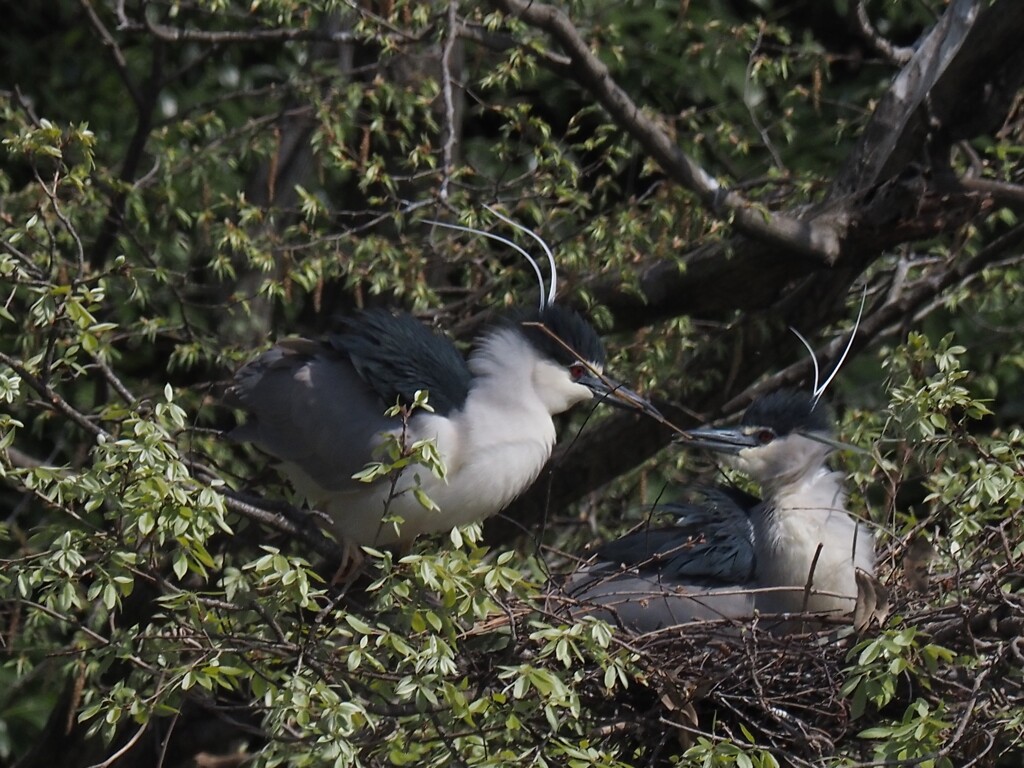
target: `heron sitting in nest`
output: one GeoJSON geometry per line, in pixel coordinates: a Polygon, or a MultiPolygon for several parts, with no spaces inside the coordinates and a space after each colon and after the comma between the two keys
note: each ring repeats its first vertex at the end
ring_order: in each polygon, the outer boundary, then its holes
{"type": "MultiPolygon", "coordinates": [[[[573,613],[590,614],[643,633],[690,621],[810,612],[838,615],[852,611],[857,597],[856,570],[874,573],[874,540],[868,526],[848,512],[842,474],[827,468],[826,459],[835,447],[828,410],[818,404],[818,396],[785,389],[759,398],[746,411],[737,427],[695,429],[686,433],[693,445],[723,454],[728,462],[760,485],[764,496],[760,499],[733,488],[721,487],[706,491],[702,503],[665,505],[658,508],[678,518],[672,526],[637,531],[602,546],[591,561],[571,577],[566,590],[580,603],[573,613]]],[[[787,620],[777,625],[784,632],[797,625],[787,620]]]]}

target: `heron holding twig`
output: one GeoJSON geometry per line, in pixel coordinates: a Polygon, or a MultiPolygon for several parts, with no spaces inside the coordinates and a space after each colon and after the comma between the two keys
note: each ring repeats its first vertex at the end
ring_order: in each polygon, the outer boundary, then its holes
{"type": "Polygon", "coordinates": [[[417,536],[480,520],[501,510],[536,479],[556,443],[553,416],[592,399],[660,416],[648,401],[604,375],[605,349],[594,327],[575,311],[555,304],[557,281],[553,253],[539,236],[492,210],[496,217],[539,242],[548,258],[551,277],[546,294],[540,266],[525,250],[501,236],[457,225],[440,225],[489,237],[513,248],[531,263],[542,289],[539,309],[517,313],[479,335],[467,362],[449,339],[434,333],[408,314],[369,310],[346,320],[343,331],[322,341],[286,338],[237,371],[228,400],[245,411],[246,421],[231,433],[235,439],[250,442],[279,462],[279,467],[309,504],[330,517],[332,530],[350,545],[408,544],[417,536]],[[389,434],[409,445],[432,440],[446,472],[443,478],[419,465],[407,468],[395,482],[361,482],[353,477],[372,460],[389,434]],[[429,391],[429,409],[414,410],[404,419],[384,414],[391,405],[414,403],[417,391],[429,391]],[[424,503],[424,493],[436,507],[424,503]],[[400,525],[385,521],[400,518],[400,525]]]}

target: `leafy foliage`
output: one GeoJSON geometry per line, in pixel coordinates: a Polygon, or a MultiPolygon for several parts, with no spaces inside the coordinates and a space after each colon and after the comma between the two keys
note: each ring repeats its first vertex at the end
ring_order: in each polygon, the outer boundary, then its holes
{"type": "MultiPolygon", "coordinates": [[[[81,2],[10,12],[0,97],[0,479],[0,763],[184,765],[210,751],[261,765],[849,765],[866,760],[938,765],[1019,760],[1024,710],[1020,665],[1024,466],[1019,98],[987,125],[932,146],[877,187],[847,197],[868,202],[835,264],[752,237],[738,209],[711,205],[654,157],[633,124],[614,118],[595,84],[581,84],[565,44],[500,3],[413,1],[356,4],[314,0],[81,2]],[[504,250],[432,229],[424,220],[441,217],[492,230],[481,204],[495,202],[557,248],[561,295],[585,308],[609,337],[616,374],[662,394],[673,420],[737,410],[766,373],[800,381],[809,368],[784,326],[816,329],[823,348],[850,325],[849,282],[861,275],[870,296],[859,354],[838,379],[842,438],[871,452],[842,454],[855,506],[878,527],[880,573],[894,609],[862,636],[811,634],[776,639],[753,627],[720,636],[705,625],[638,639],[591,619],[570,619],[548,586],[598,534],[613,535],[694,479],[693,459],[673,450],[645,462],[667,435],[626,444],[611,419],[567,421],[554,481],[576,482],[572,450],[599,473],[609,453],[621,460],[598,495],[580,480],[570,504],[525,502],[549,525],[514,540],[467,527],[403,553],[368,551],[362,577],[334,573],[339,549],[312,522],[269,503],[287,494],[261,460],[221,437],[235,420],[219,397],[233,370],[275,335],[327,331],[339,313],[374,304],[401,304],[467,338],[496,311],[535,296],[532,274],[504,250]],[[903,183],[916,190],[913,207],[885,203],[903,183]],[[963,190],[926,187],[954,173],[963,190]],[[674,279],[695,281],[677,303],[674,279]]],[[[833,183],[899,69],[845,16],[849,3],[706,2],[555,3],[616,82],[677,148],[764,219],[835,205],[833,183]]],[[[945,9],[944,3],[873,6],[876,26],[900,44],[915,42],[945,9]]],[[[418,467],[444,475],[433,445],[398,442],[363,477],[381,482],[418,467]]]]}

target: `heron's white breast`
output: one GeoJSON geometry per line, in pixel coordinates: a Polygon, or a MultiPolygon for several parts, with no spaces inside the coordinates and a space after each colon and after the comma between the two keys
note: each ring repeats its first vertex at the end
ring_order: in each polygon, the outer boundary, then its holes
{"type": "Polygon", "coordinates": [[[858,567],[873,573],[874,561],[873,544],[870,530],[846,511],[846,500],[839,474],[822,468],[797,482],[779,489],[772,498],[773,508],[758,525],[758,535],[765,537],[765,551],[758,554],[758,585],[762,587],[794,587],[790,591],[773,594],[767,592],[764,601],[774,610],[797,611],[804,608],[804,588],[810,579],[813,591],[833,594],[810,594],[806,608],[811,611],[852,610],[857,591],[855,571],[858,567]]]}

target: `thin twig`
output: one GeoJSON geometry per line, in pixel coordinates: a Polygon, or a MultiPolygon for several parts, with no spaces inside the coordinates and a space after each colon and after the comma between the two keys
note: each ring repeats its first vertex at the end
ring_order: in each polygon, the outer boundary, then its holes
{"type": "MultiPolygon", "coordinates": [[[[217,31],[177,28],[160,24],[144,16],[145,29],[161,41],[174,44],[183,43],[202,43],[214,45],[298,41],[304,41],[338,43],[350,43],[358,41],[358,36],[351,31],[326,32],[322,30],[284,27],[217,31]]],[[[141,27],[136,23],[130,27],[136,30],[141,27]]]]}
{"type": "Polygon", "coordinates": [[[458,0],[449,0],[444,44],[441,57],[442,85],[442,92],[444,107],[444,121],[443,125],[444,137],[442,152],[442,179],[438,192],[438,196],[443,204],[447,204],[449,195],[449,187],[453,171],[456,139],[455,109],[453,91],[452,61],[458,36],[458,0]]]}
{"type": "Polygon", "coordinates": [[[126,744],[116,751],[107,759],[99,763],[93,764],[88,768],[107,768],[117,762],[121,757],[129,752],[138,742],[148,729],[149,723],[148,720],[140,726],[126,744]]]}
{"type": "Polygon", "coordinates": [[[753,100],[753,73],[756,57],[763,41],[765,22],[761,21],[756,39],[749,55],[744,80],[744,103],[752,123],[759,134],[763,144],[771,156],[773,164],[779,171],[786,172],[782,159],[774,145],[767,130],[760,121],[753,100]]]}
{"type": "Polygon", "coordinates": [[[0,364],[6,365],[13,370],[53,408],[66,416],[85,430],[98,437],[109,437],[111,434],[71,406],[48,385],[26,369],[23,363],[0,351],[0,364]]]}
{"type": "Polygon", "coordinates": [[[127,61],[120,47],[100,18],[93,7],[91,0],[78,0],[84,10],[91,24],[101,39],[105,47],[110,51],[117,73],[133,101],[138,111],[144,107],[144,100],[136,84],[131,78],[127,61]]]}

